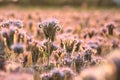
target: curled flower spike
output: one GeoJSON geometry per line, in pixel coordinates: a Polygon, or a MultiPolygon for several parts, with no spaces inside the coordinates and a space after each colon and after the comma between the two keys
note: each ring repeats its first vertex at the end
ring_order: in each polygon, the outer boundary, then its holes
{"type": "Polygon", "coordinates": [[[49,20],[43,21],[43,22],[39,24],[39,28],[43,28],[44,36],[45,34],[46,39],[51,39],[49,40],[54,41],[56,34],[56,32],[61,30],[61,27],[56,19],[51,19],[49,20]]]}

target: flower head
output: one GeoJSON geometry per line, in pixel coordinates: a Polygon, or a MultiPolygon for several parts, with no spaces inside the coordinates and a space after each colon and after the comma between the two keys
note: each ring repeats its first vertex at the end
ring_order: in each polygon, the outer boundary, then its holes
{"type": "Polygon", "coordinates": [[[11,48],[14,52],[15,53],[19,54],[24,52],[24,45],[22,44],[16,43],[18,44],[13,44],[11,47],[11,48]]]}
{"type": "Polygon", "coordinates": [[[111,22],[112,23],[109,23],[105,26],[109,29],[108,30],[109,35],[113,35],[113,29],[115,28],[115,24],[111,22]]]}
{"type": "Polygon", "coordinates": [[[13,23],[19,28],[22,28],[24,26],[22,21],[21,20],[17,20],[13,23]]]}
{"type": "Polygon", "coordinates": [[[39,28],[43,28],[44,36],[45,34],[46,39],[51,39],[49,40],[54,41],[56,33],[56,32],[61,30],[61,27],[56,19],[49,19],[51,20],[46,20],[39,24],[39,28]]]}

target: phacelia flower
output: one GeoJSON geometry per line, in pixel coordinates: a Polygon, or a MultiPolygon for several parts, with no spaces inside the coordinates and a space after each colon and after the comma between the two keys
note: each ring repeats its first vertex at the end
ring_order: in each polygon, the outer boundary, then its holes
{"type": "Polygon", "coordinates": [[[43,21],[43,22],[39,24],[39,28],[43,28],[44,36],[45,34],[46,39],[51,39],[49,40],[54,41],[56,34],[56,32],[61,30],[61,27],[56,19],[51,19],[49,20],[43,21]]]}

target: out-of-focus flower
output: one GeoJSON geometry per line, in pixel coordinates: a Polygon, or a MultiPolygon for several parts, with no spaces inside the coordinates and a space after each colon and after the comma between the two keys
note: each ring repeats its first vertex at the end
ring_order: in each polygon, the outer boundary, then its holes
{"type": "Polygon", "coordinates": [[[64,79],[62,80],[74,80],[75,73],[74,75],[73,71],[69,68],[62,68],[61,72],[65,73],[64,74],[64,79]]]}
{"type": "Polygon", "coordinates": [[[1,27],[6,28],[4,27],[9,27],[9,23],[7,21],[3,21],[0,25],[1,27]]]}
{"type": "Polygon", "coordinates": [[[8,29],[5,28],[1,30],[1,33],[3,37],[8,38],[8,29]]]}
{"type": "Polygon", "coordinates": [[[22,28],[24,26],[22,21],[20,20],[15,20],[14,25],[15,25],[19,28],[22,28]]]}
{"type": "Polygon", "coordinates": [[[17,39],[18,43],[22,42],[20,43],[24,43],[26,39],[26,33],[23,29],[22,31],[19,31],[18,36],[18,41],[17,39]]]}
{"type": "Polygon", "coordinates": [[[85,51],[84,54],[84,60],[86,60],[91,61],[93,52],[89,49],[85,51]]]}
{"type": "Polygon", "coordinates": [[[51,76],[48,72],[47,74],[45,73],[41,75],[40,76],[40,80],[50,80],[51,76]]]}
{"type": "Polygon", "coordinates": [[[79,54],[75,56],[74,55],[73,62],[73,67],[74,67],[76,72],[79,73],[80,73],[80,71],[83,65],[83,60],[80,56],[80,54],[79,54]]]}
{"type": "Polygon", "coordinates": [[[109,35],[113,35],[113,31],[115,27],[115,24],[113,23],[109,23],[105,26],[108,28],[108,33],[109,35]]]}
{"type": "Polygon", "coordinates": [[[72,59],[67,58],[63,58],[65,59],[62,59],[63,65],[65,65],[67,67],[71,67],[72,61],[72,59]]]}
{"type": "Polygon", "coordinates": [[[52,80],[61,80],[61,74],[59,70],[60,69],[55,69],[51,70],[51,76],[52,80]]]}
{"type": "Polygon", "coordinates": [[[74,49],[76,44],[76,40],[66,39],[65,41],[61,40],[63,42],[61,42],[63,46],[64,44],[64,47],[66,51],[68,56],[72,56],[71,55],[74,49]]]}
{"type": "Polygon", "coordinates": [[[33,21],[30,20],[29,23],[29,29],[31,30],[33,26],[33,21]]]}
{"type": "Polygon", "coordinates": [[[13,44],[11,47],[11,48],[14,52],[14,54],[15,52],[18,56],[19,54],[24,52],[24,45],[22,44],[16,43],[18,44],[13,44]]]}
{"type": "Polygon", "coordinates": [[[82,41],[81,40],[77,42],[75,50],[76,52],[79,51],[80,47],[80,46],[82,43],[82,41]]]}

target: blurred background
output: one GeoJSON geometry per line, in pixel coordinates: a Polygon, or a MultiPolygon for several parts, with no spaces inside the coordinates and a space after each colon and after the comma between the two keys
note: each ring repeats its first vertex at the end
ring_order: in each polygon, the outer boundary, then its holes
{"type": "Polygon", "coordinates": [[[105,7],[103,6],[107,7],[116,6],[120,6],[120,0],[0,0],[0,5],[9,5],[7,4],[11,5],[9,4],[22,5],[26,5],[41,6],[51,6],[49,5],[54,6],[61,6],[65,5],[76,6],[94,6],[103,7],[101,6],[105,7]]]}

